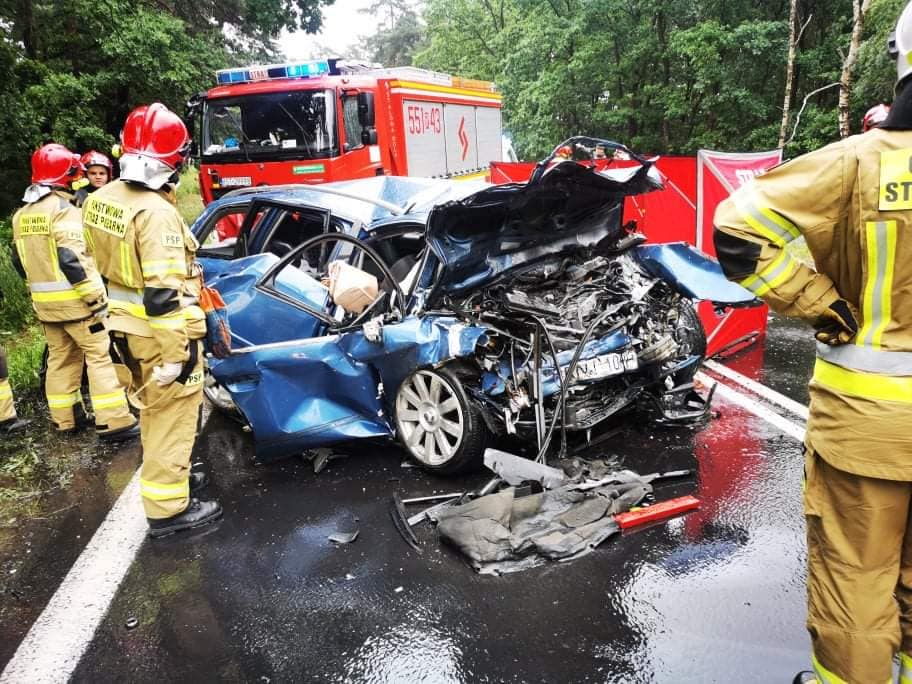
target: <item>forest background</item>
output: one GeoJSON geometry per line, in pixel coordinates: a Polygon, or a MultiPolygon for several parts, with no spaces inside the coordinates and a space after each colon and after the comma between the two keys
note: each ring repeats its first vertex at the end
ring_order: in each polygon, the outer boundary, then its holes
{"type": "MultiPolygon", "coordinates": [[[[576,133],[616,139],[639,151],[657,154],[693,154],[699,147],[725,151],[752,151],[784,146],[787,158],[859,131],[861,116],[872,104],[891,101],[895,69],[886,54],[886,40],[906,0],[410,0],[378,0],[366,10],[354,49],[344,57],[375,61],[388,66],[412,65],[496,82],[504,97],[504,124],[521,158],[541,158],[555,143],[576,133]]],[[[29,180],[29,155],[41,144],[55,140],[79,151],[109,149],[131,107],[157,100],[182,113],[188,96],[213,86],[215,69],[282,60],[275,42],[283,31],[319,32],[323,10],[334,0],[0,0],[0,216],[10,216],[29,180]]],[[[0,331],[16,331],[29,323],[30,311],[23,287],[9,267],[9,225],[0,221],[0,288],[7,296],[0,308],[0,331]]]]}

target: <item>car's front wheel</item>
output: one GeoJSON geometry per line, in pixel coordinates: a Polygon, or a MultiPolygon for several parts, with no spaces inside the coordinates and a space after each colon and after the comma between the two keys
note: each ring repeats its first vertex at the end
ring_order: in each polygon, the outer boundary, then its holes
{"type": "Polygon", "coordinates": [[[424,369],[413,372],[399,387],[395,400],[395,417],[399,439],[414,460],[429,470],[447,474],[462,472],[473,469],[480,464],[490,438],[490,433],[477,407],[470,401],[460,380],[455,374],[445,369],[424,369]]]}

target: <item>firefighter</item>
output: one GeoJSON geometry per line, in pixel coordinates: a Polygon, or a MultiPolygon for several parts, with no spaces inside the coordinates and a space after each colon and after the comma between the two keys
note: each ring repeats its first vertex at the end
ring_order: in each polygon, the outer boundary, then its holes
{"type": "Polygon", "coordinates": [[[890,110],[890,106],[882,103],[870,108],[865,114],[862,121],[862,131],[866,132],[881,125],[886,119],[890,110]]]}
{"type": "Polygon", "coordinates": [[[80,389],[84,362],[88,369],[90,394],[95,414],[97,435],[104,441],[121,441],[138,435],[137,421],[129,412],[124,389],[119,383],[109,355],[109,340],[104,321],[108,311],[105,289],[92,261],[86,254],[79,211],[70,204],[71,197],[64,190],[81,169],[79,157],[60,144],[48,144],[36,151],[32,158],[32,181],[23,198],[25,205],[13,215],[14,265],[27,279],[34,310],[42,323],[48,346],[48,365],[46,392],[52,420],[60,433],[72,433],[78,430],[74,409],[83,400],[80,389]]]}
{"type": "Polygon", "coordinates": [[[9,433],[22,430],[32,422],[18,417],[14,404],[12,390],[9,382],[7,361],[5,350],[0,345],[0,432],[9,433]]]}
{"type": "Polygon", "coordinates": [[[205,317],[197,302],[201,286],[201,272],[194,256],[198,245],[175,207],[175,191],[179,173],[189,153],[190,137],[181,119],[159,102],[133,110],[126,119],[121,135],[120,178],[90,194],[83,208],[83,223],[90,249],[107,284],[111,314],[109,319],[115,343],[131,372],[140,410],[143,454],[140,489],[151,536],[158,537],[211,522],[221,516],[222,510],[216,501],[201,501],[190,496],[206,482],[203,473],[191,473],[191,456],[203,391],[203,357],[201,339],[205,334],[205,317]]]}
{"type": "Polygon", "coordinates": [[[81,184],[74,194],[74,204],[78,207],[82,207],[87,197],[96,190],[111,181],[113,173],[113,166],[110,158],[99,152],[92,150],[81,156],[81,162],[85,170],[85,182],[81,184]]]}
{"type": "Polygon", "coordinates": [[[890,47],[898,75],[893,106],[881,127],[850,137],[780,165],[737,191],[718,207],[715,217],[715,246],[725,274],[768,302],[779,313],[803,319],[816,328],[817,358],[810,386],[811,404],[805,445],[804,498],[808,547],[808,619],[814,672],[799,673],[795,682],[891,682],[893,656],[899,651],[902,681],[912,681],[912,527],[908,521],[912,492],[912,252],[912,63],[912,2],[902,12],[890,47]],[[786,250],[786,244],[804,235],[817,270],[796,261],[786,250]]]}

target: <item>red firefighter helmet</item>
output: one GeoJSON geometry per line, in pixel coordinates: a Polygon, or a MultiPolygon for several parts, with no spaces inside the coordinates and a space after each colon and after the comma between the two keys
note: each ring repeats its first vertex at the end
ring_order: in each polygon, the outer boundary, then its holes
{"type": "Polygon", "coordinates": [[[128,116],[121,132],[121,146],[123,155],[140,155],[158,160],[174,170],[179,170],[190,153],[190,138],[187,128],[181,119],[162,104],[157,102],[150,105],[137,107],[128,116]]]}
{"type": "Polygon", "coordinates": [[[83,168],[79,155],[72,152],[61,144],[51,143],[43,146],[34,152],[31,159],[32,177],[32,183],[53,186],[66,186],[79,175],[83,168]]]}
{"type": "Polygon", "coordinates": [[[107,169],[109,176],[113,174],[113,165],[110,159],[105,155],[95,150],[92,150],[82,155],[81,162],[86,171],[90,166],[102,166],[107,169]]]}
{"type": "Polygon", "coordinates": [[[873,128],[878,127],[885,121],[890,110],[890,106],[883,104],[878,104],[867,111],[863,118],[862,124],[863,132],[866,132],[873,128]]]}

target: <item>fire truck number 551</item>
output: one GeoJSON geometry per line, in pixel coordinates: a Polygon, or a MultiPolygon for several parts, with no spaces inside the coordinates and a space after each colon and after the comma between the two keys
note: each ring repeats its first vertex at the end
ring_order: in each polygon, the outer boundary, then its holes
{"type": "Polygon", "coordinates": [[[432,107],[427,107],[410,105],[407,108],[408,130],[410,134],[440,133],[442,129],[442,115],[441,108],[436,106],[432,107]]]}

